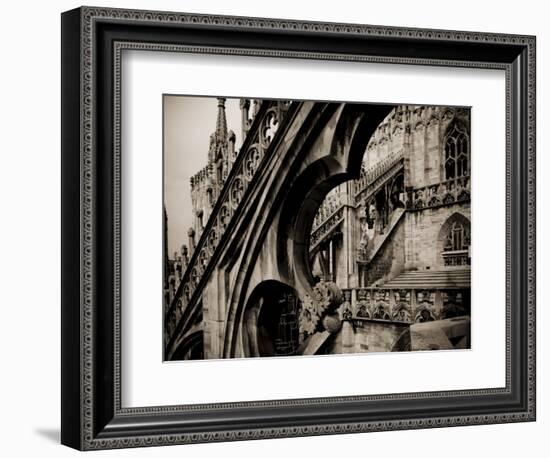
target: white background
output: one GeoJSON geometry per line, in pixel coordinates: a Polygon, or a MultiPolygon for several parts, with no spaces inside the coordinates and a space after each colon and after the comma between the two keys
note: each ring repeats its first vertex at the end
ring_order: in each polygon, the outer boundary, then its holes
{"type": "Polygon", "coordinates": [[[122,109],[122,266],[122,405],[126,407],[353,395],[505,387],[505,98],[504,71],[338,62],[167,53],[132,51],[123,56],[122,109]],[[472,350],[465,351],[351,355],[324,357],[275,358],[163,363],[160,356],[162,227],[161,209],[162,193],[162,93],[181,93],[239,95],[258,97],[320,99],[417,104],[434,104],[472,106],[472,248],[472,350]],[[493,192],[484,192],[485,177],[491,177],[493,192]]]}
{"type": "MultiPolygon", "coordinates": [[[[59,445],[60,249],[60,159],[59,155],[60,83],[60,12],[80,5],[71,1],[48,2],[28,1],[3,5],[0,45],[2,49],[0,142],[0,188],[2,219],[0,242],[1,294],[0,348],[2,352],[0,410],[2,438],[0,448],[3,456],[68,456],[77,453],[59,445]]],[[[110,456],[211,456],[268,457],[314,455],[319,457],[358,453],[373,456],[476,456],[486,450],[497,456],[545,456],[547,444],[544,439],[550,425],[550,404],[547,392],[549,335],[543,332],[550,315],[541,293],[538,310],[538,387],[538,423],[482,426],[443,429],[304,438],[104,452],[110,456]]],[[[313,2],[282,1],[273,2],[219,1],[166,1],[120,0],[116,2],[97,1],[97,5],[316,20],[532,34],[538,35],[538,124],[540,133],[550,123],[548,86],[550,33],[543,1],[478,2],[465,0],[447,5],[440,1],[400,1],[371,3],[348,0],[313,2]]],[[[541,292],[550,273],[547,232],[549,219],[545,204],[550,196],[550,184],[542,173],[550,167],[548,136],[539,135],[538,232],[538,274],[541,292]]]]}

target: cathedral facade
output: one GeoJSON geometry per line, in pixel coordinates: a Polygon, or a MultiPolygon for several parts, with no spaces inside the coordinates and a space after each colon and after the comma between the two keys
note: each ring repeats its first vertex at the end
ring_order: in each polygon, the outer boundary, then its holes
{"type": "Polygon", "coordinates": [[[205,166],[190,179],[193,221],[180,252],[168,255],[165,244],[164,280],[165,354],[166,360],[214,358],[470,348],[471,186],[470,109],[459,107],[421,106],[379,106],[241,99],[243,146],[236,152],[234,132],[228,131],[223,98],[218,100],[218,111],[205,166]]]}

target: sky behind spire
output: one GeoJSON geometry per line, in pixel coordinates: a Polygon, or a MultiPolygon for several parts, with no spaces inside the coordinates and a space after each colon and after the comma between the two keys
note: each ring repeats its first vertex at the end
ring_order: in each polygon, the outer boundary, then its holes
{"type": "Polygon", "coordinates": [[[217,105],[218,109],[216,123],[216,136],[220,139],[226,140],[227,136],[228,129],[227,127],[226,110],[225,106],[226,100],[225,98],[217,98],[217,105]]]}
{"type": "Polygon", "coordinates": [[[210,135],[220,129],[233,130],[236,135],[236,149],[240,148],[242,141],[241,117],[238,98],[228,98],[225,102],[225,113],[220,117],[220,109],[218,100],[214,97],[197,97],[170,95],[164,97],[164,202],[168,218],[168,254],[172,258],[174,251],[178,251],[183,243],[187,244],[187,230],[192,224],[193,218],[190,191],[190,178],[207,164],[208,158],[210,135]]]}

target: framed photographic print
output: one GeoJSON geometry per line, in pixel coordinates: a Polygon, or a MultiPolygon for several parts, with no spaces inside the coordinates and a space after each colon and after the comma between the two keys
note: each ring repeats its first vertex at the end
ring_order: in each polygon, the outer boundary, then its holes
{"type": "Polygon", "coordinates": [[[527,421],[535,420],[535,37],[526,36],[83,7],[62,14],[62,443],[82,450],[527,421]]]}

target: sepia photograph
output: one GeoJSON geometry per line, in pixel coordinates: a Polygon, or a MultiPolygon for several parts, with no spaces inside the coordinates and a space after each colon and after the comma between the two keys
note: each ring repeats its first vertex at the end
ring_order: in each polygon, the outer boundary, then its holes
{"type": "MultiPolygon", "coordinates": [[[[54,18],[61,31],[43,33],[44,43],[58,55],[39,54],[61,63],[27,101],[20,97],[30,92],[11,84],[15,115],[24,121],[7,151],[21,152],[21,139],[37,139],[35,167],[28,167],[28,154],[7,154],[8,159],[23,157],[22,166],[9,166],[9,189],[14,201],[16,237],[4,237],[15,256],[8,269],[19,282],[4,302],[18,304],[27,284],[28,259],[29,231],[54,238],[44,244],[49,268],[38,278],[38,292],[51,290],[54,305],[61,302],[61,314],[39,302],[31,321],[33,339],[21,339],[20,327],[10,326],[7,341],[29,346],[11,353],[18,371],[15,384],[60,367],[61,374],[44,378],[40,390],[7,389],[9,416],[31,421],[10,435],[13,449],[45,450],[46,442],[79,450],[117,450],[207,443],[230,454],[233,441],[255,441],[233,449],[242,458],[245,451],[277,457],[297,455],[295,442],[265,440],[301,437],[305,452],[315,440],[326,456],[357,448],[377,455],[388,453],[387,431],[402,436],[390,448],[411,458],[427,456],[426,435],[435,455],[451,449],[458,456],[476,455],[489,433],[501,456],[523,456],[526,442],[539,449],[542,429],[537,391],[537,262],[550,259],[536,251],[537,169],[537,106],[547,106],[537,94],[538,44],[550,37],[545,22],[526,5],[509,14],[474,4],[452,10],[402,1],[364,6],[339,4],[327,12],[298,2],[240,5],[238,1],[209,6],[203,15],[199,3],[181,12],[160,3],[157,11],[110,4],[96,7],[74,5],[49,21],[45,10],[36,15],[36,30],[49,29],[54,18]],[[54,345],[52,357],[21,365],[21,355],[35,355],[37,342],[54,345]],[[49,113],[56,107],[62,116],[39,116],[38,133],[29,137],[28,108],[49,113]],[[37,221],[52,222],[51,231],[35,230],[37,221]],[[61,161],[45,153],[61,146],[61,161]],[[51,198],[55,205],[36,204],[51,198]]],[[[16,79],[29,84],[21,75],[30,54],[16,46],[16,79]]],[[[5,307],[18,323],[21,307],[5,307]]]]}
{"type": "Polygon", "coordinates": [[[163,341],[164,361],[355,354],[360,353],[471,349],[471,176],[470,107],[218,97],[165,94],[163,98],[163,341]]]}

